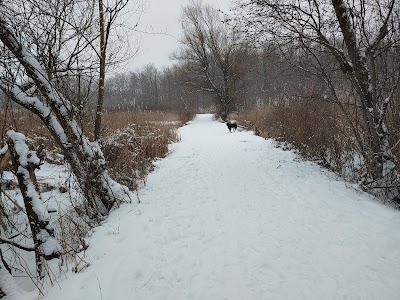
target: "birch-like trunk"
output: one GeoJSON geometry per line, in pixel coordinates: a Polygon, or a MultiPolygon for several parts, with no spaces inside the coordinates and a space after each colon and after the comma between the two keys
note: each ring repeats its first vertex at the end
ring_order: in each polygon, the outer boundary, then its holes
{"type": "Polygon", "coordinates": [[[38,186],[34,171],[39,168],[39,159],[34,151],[29,150],[24,135],[11,130],[7,132],[7,142],[11,155],[14,171],[16,175],[23,198],[29,224],[31,231],[34,244],[37,272],[38,278],[43,278],[44,274],[43,269],[44,260],[48,260],[60,257],[59,246],[55,238],[54,231],[49,224],[49,217],[40,195],[38,186]]]}

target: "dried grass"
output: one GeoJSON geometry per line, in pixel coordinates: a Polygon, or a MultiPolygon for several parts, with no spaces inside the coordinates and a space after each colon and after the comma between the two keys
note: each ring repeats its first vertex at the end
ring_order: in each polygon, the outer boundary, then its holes
{"type": "Polygon", "coordinates": [[[108,167],[112,176],[118,181],[126,185],[133,190],[137,189],[140,182],[144,181],[148,172],[152,170],[152,161],[155,159],[165,157],[168,151],[168,145],[173,142],[178,142],[180,138],[176,129],[183,125],[184,120],[180,120],[180,115],[174,113],[139,111],[128,111],[120,112],[116,111],[107,113],[104,117],[104,152],[109,165],[108,167]]]}
{"type": "MultiPolygon", "coordinates": [[[[168,151],[168,144],[179,141],[177,129],[192,118],[193,114],[183,114],[168,112],[133,110],[127,111],[111,111],[103,113],[103,124],[102,137],[105,155],[111,175],[118,181],[133,189],[138,188],[138,182],[143,181],[148,173],[152,168],[152,163],[154,159],[165,157],[168,151]]],[[[25,134],[32,147],[36,149],[41,145],[45,150],[47,161],[55,163],[60,162],[60,150],[48,131],[39,118],[27,110],[15,110],[6,112],[0,110],[0,119],[4,120],[0,132],[3,142],[7,130],[11,128],[25,134]]],[[[82,124],[85,129],[94,128],[90,121],[82,124]]],[[[90,138],[90,133],[88,129],[86,133],[90,138]]]]}
{"type": "Polygon", "coordinates": [[[239,123],[244,124],[250,129],[255,131],[256,134],[266,138],[271,138],[277,141],[279,145],[285,148],[291,147],[299,151],[302,156],[308,159],[317,161],[320,164],[337,172],[341,175],[351,180],[355,178],[355,173],[358,166],[356,160],[357,147],[351,132],[350,128],[334,104],[321,101],[309,100],[300,100],[288,106],[272,106],[256,109],[242,113],[239,117],[239,123]]]}

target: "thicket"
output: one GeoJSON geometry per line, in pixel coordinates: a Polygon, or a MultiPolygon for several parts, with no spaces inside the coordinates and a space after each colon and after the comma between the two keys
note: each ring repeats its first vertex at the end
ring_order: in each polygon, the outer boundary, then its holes
{"type": "Polygon", "coordinates": [[[250,111],[246,117],[257,133],[289,143],[300,151],[306,158],[317,160],[320,164],[332,169],[351,181],[360,183],[364,189],[388,200],[400,203],[400,173],[398,161],[399,148],[399,105],[400,61],[399,2],[391,0],[372,3],[364,0],[349,2],[338,0],[330,2],[308,2],[267,0],[263,1],[247,1],[240,6],[236,25],[240,28],[250,44],[255,46],[262,53],[259,57],[261,87],[256,92],[258,103],[250,107],[250,111]]]}
{"type": "MultiPolygon", "coordinates": [[[[40,165],[46,162],[59,165],[58,170],[66,175],[52,174],[51,178],[41,177],[37,179],[38,195],[42,195],[42,202],[57,202],[45,208],[49,223],[53,229],[58,245],[59,269],[63,271],[71,270],[77,273],[87,266],[85,259],[85,252],[88,246],[87,238],[91,229],[97,225],[96,221],[89,218],[85,209],[84,202],[74,175],[68,167],[60,149],[45,127],[36,116],[28,111],[19,109],[14,109],[6,113],[3,109],[0,114],[3,123],[1,134],[4,138],[11,127],[25,133],[30,150],[37,150],[32,155],[40,157],[40,165]],[[55,201],[53,197],[58,197],[60,201],[55,201]],[[61,180],[53,180],[59,176],[61,180]]],[[[114,179],[129,187],[131,191],[135,191],[140,185],[145,183],[146,176],[152,170],[154,160],[165,156],[169,150],[168,145],[181,139],[176,130],[190,119],[181,117],[178,113],[154,112],[135,110],[129,111],[119,111],[105,112],[103,116],[104,128],[102,132],[104,155],[107,161],[107,168],[114,179]]],[[[33,236],[30,227],[23,224],[28,224],[28,214],[17,190],[18,184],[15,178],[10,177],[13,168],[11,162],[1,166],[0,189],[0,249],[1,265],[6,266],[1,270],[21,278],[30,278],[40,291],[43,283],[42,276],[47,280],[54,281],[54,276],[46,261],[41,262],[42,271],[36,275],[30,246],[22,249],[19,245],[31,245],[33,236]]]]}

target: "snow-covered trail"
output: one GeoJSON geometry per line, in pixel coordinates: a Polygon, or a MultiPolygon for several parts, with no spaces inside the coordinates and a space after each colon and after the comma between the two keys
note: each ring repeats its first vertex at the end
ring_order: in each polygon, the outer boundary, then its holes
{"type": "Polygon", "coordinates": [[[375,299],[400,299],[400,213],[378,203],[367,195],[336,180],[333,175],[308,162],[300,162],[292,152],[275,148],[273,143],[246,132],[229,133],[225,125],[211,120],[211,115],[199,115],[192,123],[181,129],[182,142],[173,146],[172,153],[160,162],[139,194],[142,203],[137,206],[125,205],[113,213],[105,224],[95,230],[87,254],[91,267],[60,282],[61,288],[53,287],[44,299],[88,299],[116,300],[123,299],[375,299]]]}

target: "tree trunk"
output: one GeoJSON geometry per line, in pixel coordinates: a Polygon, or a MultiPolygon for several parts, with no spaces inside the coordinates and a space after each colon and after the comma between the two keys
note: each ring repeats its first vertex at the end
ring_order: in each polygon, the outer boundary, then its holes
{"type": "Polygon", "coordinates": [[[343,36],[344,41],[352,64],[352,70],[348,74],[354,86],[361,103],[363,117],[366,125],[369,138],[369,147],[368,151],[369,161],[368,163],[373,181],[377,181],[386,175],[388,168],[394,160],[394,158],[389,149],[389,138],[384,121],[383,122],[384,115],[381,114],[381,109],[376,94],[374,98],[372,79],[374,76],[368,68],[366,56],[361,54],[360,50],[357,45],[357,38],[350,21],[350,16],[346,4],[343,0],[332,0],[335,11],[343,36]]]}
{"type": "Polygon", "coordinates": [[[39,166],[39,160],[35,152],[30,150],[26,144],[25,137],[23,134],[12,131],[7,132],[8,137],[7,141],[12,158],[13,168],[16,175],[23,198],[29,224],[31,231],[34,244],[37,272],[39,278],[44,278],[43,267],[43,259],[49,260],[60,256],[58,243],[55,238],[54,231],[50,226],[47,211],[43,204],[34,172],[39,166]]]}
{"type": "Polygon", "coordinates": [[[95,142],[100,139],[102,118],[103,107],[105,90],[105,78],[106,56],[106,50],[105,33],[104,10],[103,0],[98,0],[99,6],[99,27],[100,33],[99,31],[100,37],[100,58],[99,56],[100,64],[99,86],[98,89],[98,98],[96,108],[95,126],[94,137],[95,142]]]}

